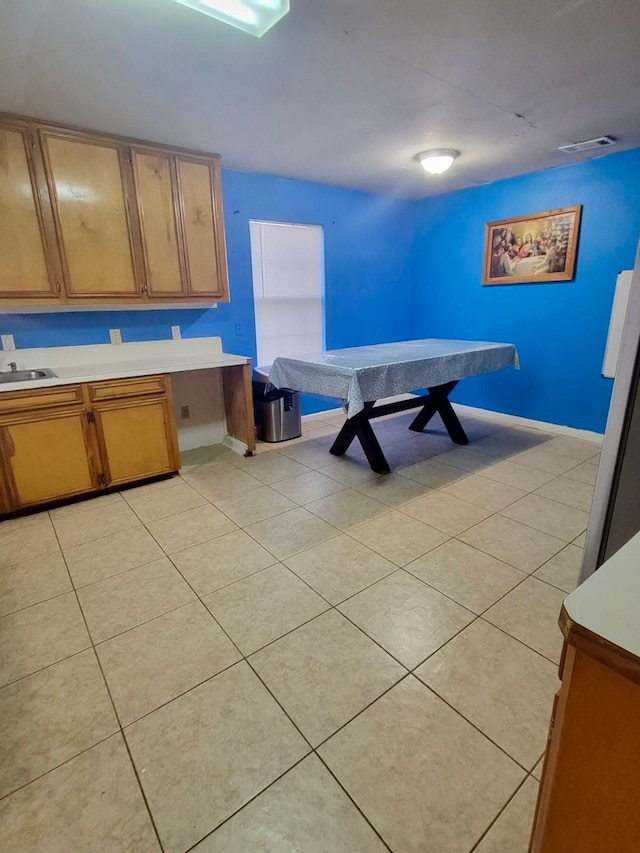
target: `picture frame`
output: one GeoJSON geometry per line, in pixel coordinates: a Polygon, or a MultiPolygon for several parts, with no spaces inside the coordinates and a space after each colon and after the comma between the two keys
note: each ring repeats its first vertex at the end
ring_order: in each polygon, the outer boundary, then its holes
{"type": "Polygon", "coordinates": [[[482,285],[498,285],[571,281],[574,275],[582,206],[576,205],[486,223],[483,265],[482,285]]]}

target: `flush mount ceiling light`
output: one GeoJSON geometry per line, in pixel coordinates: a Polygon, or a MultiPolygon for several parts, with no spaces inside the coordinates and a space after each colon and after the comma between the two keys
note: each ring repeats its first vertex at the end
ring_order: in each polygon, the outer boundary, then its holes
{"type": "Polygon", "coordinates": [[[415,159],[419,162],[423,169],[433,175],[440,175],[449,169],[460,152],[452,149],[434,149],[417,154],[415,159]]]}
{"type": "Polygon", "coordinates": [[[261,37],[289,11],[289,0],[173,0],[257,37],[261,37]]]}

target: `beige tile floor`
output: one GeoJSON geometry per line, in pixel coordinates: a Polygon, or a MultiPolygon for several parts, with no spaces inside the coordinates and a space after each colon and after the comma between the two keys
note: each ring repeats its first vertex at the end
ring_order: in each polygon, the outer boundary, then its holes
{"type": "Polygon", "coordinates": [[[315,853],[526,853],[561,646],[557,617],[562,598],[576,585],[599,453],[598,444],[502,423],[466,418],[470,447],[453,447],[439,424],[422,436],[407,431],[408,414],[385,419],[375,425],[395,472],[382,478],[372,473],[357,446],[342,460],[327,454],[342,415],[329,414],[306,423],[303,438],[279,445],[259,445],[259,454],[247,460],[220,446],[184,454],[181,476],[0,523],[0,853],[187,853],[249,853],[253,851],[315,853]]]}

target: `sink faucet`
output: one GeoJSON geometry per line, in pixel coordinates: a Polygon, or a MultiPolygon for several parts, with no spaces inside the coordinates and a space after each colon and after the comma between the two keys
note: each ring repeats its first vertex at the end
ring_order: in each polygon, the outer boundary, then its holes
{"type": "Polygon", "coordinates": [[[12,373],[18,372],[17,371],[17,363],[14,361],[8,363],[8,365],[12,373]]]}

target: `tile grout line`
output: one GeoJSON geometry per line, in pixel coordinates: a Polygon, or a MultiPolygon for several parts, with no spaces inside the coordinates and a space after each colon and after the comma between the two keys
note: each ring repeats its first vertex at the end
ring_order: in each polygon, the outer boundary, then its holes
{"type": "MultiPolygon", "coordinates": [[[[69,592],[73,591],[76,595],[76,600],[78,601],[78,605],[80,608],[81,613],[85,622],[86,628],[87,626],[87,632],[88,630],[88,626],[84,617],[84,612],[83,612],[78,599],[77,592],[75,586],[73,586],[73,581],[72,584],[72,589],[67,592],[69,592]]],[[[394,567],[393,571],[388,574],[392,574],[396,572],[397,571],[404,571],[410,573],[408,574],[412,574],[407,570],[406,566],[398,566],[394,565],[394,567]]],[[[176,568],[181,575],[185,580],[185,581],[190,587],[194,592],[198,600],[202,603],[202,597],[197,594],[193,588],[189,583],[184,577],[177,567],[176,568]]],[[[274,559],[275,559],[279,562],[277,563],[283,563],[289,571],[291,571],[296,577],[300,577],[295,573],[295,571],[289,568],[283,561],[278,559],[276,556],[277,555],[273,555],[274,559]]],[[[330,605],[329,606],[323,613],[325,613],[329,612],[330,609],[333,609],[337,610],[338,605],[334,605],[329,602],[326,602],[330,605]]],[[[120,719],[115,708],[109,689],[107,684],[107,690],[109,694],[111,701],[114,707],[114,710],[116,714],[116,718],[120,723],[120,719]]],[[[90,641],[95,655],[96,651],[96,644],[94,643],[90,632],[88,632],[90,641]]],[[[525,576],[516,586],[518,586],[526,580],[527,577],[531,577],[533,573],[528,573],[528,574],[523,572],[524,575],[525,573],[525,576]]],[[[240,654],[242,658],[243,659],[249,663],[249,665],[251,668],[254,673],[255,671],[247,659],[247,656],[243,655],[242,652],[239,651],[240,654]]],[[[356,716],[352,718],[344,724],[345,726],[347,725],[361,713],[365,710],[367,709],[365,708],[366,709],[362,709],[356,716]]],[[[346,484],[341,483],[344,487],[345,488],[356,488],[358,484],[353,484],[350,486],[349,486],[346,484]]],[[[348,535],[348,532],[346,531],[340,531],[340,530],[336,528],[337,533],[336,534],[336,535],[340,535],[342,533],[346,535],[348,535]]],[[[369,637],[368,636],[363,630],[358,627],[360,626],[354,626],[356,627],[360,630],[361,630],[363,634],[364,634],[377,645],[380,645],[373,640],[369,637]]],[[[373,583],[364,588],[369,588],[369,586],[372,586],[384,579],[385,578],[381,578],[376,581],[372,582],[373,583]]],[[[273,697],[274,699],[277,703],[282,709],[288,718],[288,715],[284,709],[276,699],[273,697]]],[[[311,549],[312,548],[316,546],[314,545],[313,545],[309,547],[311,548],[304,549],[300,552],[297,552],[298,554],[311,549]]],[[[482,614],[474,614],[475,616],[474,620],[472,620],[472,622],[481,617],[482,614]]],[[[398,509],[398,507],[391,506],[388,511],[392,511],[398,509]]],[[[311,589],[314,589],[308,583],[307,585],[303,578],[298,578],[301,580],[311,589]]],[[[525,778],[525,782],[528,776],[532,776],[532,771],[527,771],[527,777],[526,776],[525,778]]],[[[508,802],[510,802],[513,798],[519,789],[518,787],[508,802]]],[[[181,605],[177,608],[173,608],[175,609],[179,609],[179,607],[187,606],[189,604],[194,602],[188,602],[187,604],[181,605]]],[[[422,581],[426,586],[430,586],[431,585],[424,581],[423,582],[421,578],[417,578],[417,579],[422,581]]],[[[310,620],[307,621],[313,621],[313,619],[320,618],[318,617],[324,614],[319,614],[310,620]]],[[[216,623],[219,624],[213,615],[210,611],[208,611],[216,623]]],[[[397,685],[400,682],[397,682],[389,688],[388,689],[388,690],[393,689],[393,687],[397,685]]],[[[164,614],[160,614],[159,616],[155,617],[154,616],[152,620],[147,620],[149,621],[153,621],[153,619],[158,618],[160,618],[161,615],[166,615],[164,614]]],[[[207,498],[203,494],[203,497],[205,497],[205,500],[210,503],[214,503],[207,498]]],[[[66,565],[66,559],[64,556],[64,552],[60,549],[62,553],[63,558],[65,561],[65,567],[66,565]]],[[[470,475],[471,475],[475,474],[480,472],[466,472],[470,475]]],[[[168,555],[166,555],[172,563],[172,565],[175,565],[171,559],[172,558],[168,555]]],[[[142,525],[144,528],[148,530],[145,523],[143,521],[142,525]]],[[[323,743],[335,734],[337,732],[335,732],[327,738],[323,743]]],[[[147,803],[146,802],[146,797],[145,799],[145,803],[150,814],[150,811],[147,803]]],[[[79,652],[73,654],[78,654],[82,653],[82,651],[86,651],[88,649],[85,649],[79,652]]],[[[122,726],[120,724],[120,731],[124,734],[122,726]]],[[[96,658],[98,661],[98,662],[100,666],[100,662],[97,654],[96,653],[96,658]]],[[[583,463],[582,462],[578,462],[575,467],[579,467],[577,466],[583,463]]],[[[260,485],[272,485],[270,484],[265,484],[261,482],[263,481],[258,481],[262,484],[260,485]]],[[[564,472],[563,474],[558,474],[557,477],[564,476],[564,472]]],[[[385,649],[382,650],[385,651],[386,655],[390,653],[385,649]]],[[[224,632],[226,636],[228,636],[222,627],[223,626],[220,626],[221,628],[224,632]]],[[[426,688],[431,690],[432,689],[427,686],[429,685],[424,685],[426,688]]],[[[479,732],[484,736],[482,737],[487,737],[483,732],[479,732]]],[[[294,631],[298,629],[296,628],[295,628],[290,632],[287,633],[291,633],[294,631]]],[[[235,647],[235,642],[234,644],[230,637],[229,636],[229,639],[233,644],[235,647]]],[[[494,627],[498,628],[497,629],[502,631],[503,630],[497,627],[499,626],[492,626],[494,627]]],[[[504,633],[508,636],[512,636],[507,633],[508,632],[502,632],[504,633]]],[[[522,642],[516,638],[512,638],[514,639],[518,642],[522,642]]],[[[399,681],[404,680],[402,679],[406,678],[406,675],[399,680],[399,681]]],[[[127,746],[127,751],[128,749],[128,744],[126,744],[126,738],[124,738],[125,742],[125,743],[127,746]]],[[[315,594],[320,594],[315,590],[313,590],[315,594]]],[[[459,713],[456,709],[453,709],[458,715],[459,713]]],[[[288,769],[286,772],[281,775],[285,775],[285,774],[290,771],[288,769]]],[[[565,546],[572,543],[567,543],[562,547],[567,547],[565,546]]],[[[504,594],[506,595],[501,597],[502,598],[509,594],[508,592],[504,594]]],[[[446,643],[442,646],[441,645],[437,651],[444,646],[446,643]]],[[[137,775],[137,771],[135,771],[135,764],[134,766],[134,772],[136,772],[136,777],[137,775]]],[[[353,596],[349,596],[347,599],[344,599],[345,602],[349,598],[353,596]]],[[[348,617],[345,617],[344,614],[341,614],[343,617],[348,619],[348,617]]],[[[104,673],[101,674],[103,674],[103,678],[105,678],[105,685],[106,683],[106,678],[104,677],[104,673]]],[[[69,574],[70,576],[69,570],[67,565],[67,571],[69,574]]],[[[460,606],[462,606],[459,602],[455,602],[460,606]]],[[[372,550],[376,554],[375,549],[369,549],[372,550]]],[[[260,569],[262,570],[257,570],[258,572],[260,571],[264,571],[264,569],[260,569]]],[[[256,650],[256,652],[252,652],[251,654],[254,654],[259,650],[256,650]]],[[[215,678],[215,674],[214,676],[210,676],[210,678],[215,678]]],[[[263,547],[263,548],[265,547],[261,544],[263,543],[258,543],[263,547]]],[[[553,559],[553,556],[549,558],[549,560],[553,559]]],[[[413,674],[413,670],[411,673],[407,673],[407,675],[409,674],[413,674]]],[[[378,700],[376,699],[375,699],[371,704],[374,704],[372,703],[378,700]]],[[[312,751],[315,752],[315,750],[316,749],[312,748],[312,751]]],[[[130,753],[129,752],[130,758],[131,761],[132,759],[130,753]]],[[[312,471],[318,469],[309,469],[312,471]]],[[[265,689],[269,690],[268,689],[265,684],[265,689]]],[[[505,809],[508,804],[508,803],[504,806],[505,809]]],[[[213,537],[213,539],[218,538],[220,537],[213,537]]],[[[59,597],[57,596],[53,596],[52,598],[59,597]]],[[[486,609],[485,611],[483,611],[483,614],[486,613],[486,609]]],[[[338,783],[340,785],[339,780],[336,780],[338,783]]],[[[57,538],[57,530],[56,532],[56,540],[57,538]]],[[[61,593],[60,595],[64,594],[68,594],[66,593],[61,593]]],[[[354,595],[357,595],[359,593],[354,593],[354,595]]],[[[277,642],[277,640],[275,640],[271,642],[277,642]]],[[[114,735],[109,735],[109,737],[112,737],[114,735]]],[[[509,757],[513,760],[514,760],[510,755],[509,757]]],[[[321,595],[320,597],[324,598],[325,597],[321,595]]],[[[198,490],[194,488],[195,491],[199,491],[198,490]]],[[[97,537],[99,539],[104,537],[97,537]]],[[[453,601],[455,601],[455,599],[450,599],[453,601]]],[[[424,683],[420,681],[421,684],[425,684],[424,683]]],[[[328,772],[331,772],[329,768],[326,768],[330,771],[328,772]]],[[[548,585],[553,586],[552,584],[548,584],[548,585]]],[[[212,593],[207,593],[207,595],[211,594],[212,593]]],[[[444,593],[440,593],[440,594],[445,595],[444,593]]],[[[418,664],[418,666],[422,665],[423,664],[418,664]]],[[[495,820],[494,818],[494,823],[497,818],[497,816],[495,820]]],[[[442,488],[446,488],[446,486],[444,487],[440,487],[442,488]]],[[[330,539],[332,538],[336,538],[334,537],[330,537],[330,539]]],[[[366,545],[362,547],[368,547],[366,545]]],[[[290,559],[288,556],[286,559],[290,559]]],[[[390,576],[388,575],[384,576],[386,577],[390,576]]],[[[434,655],[437,652],[433,652],[434,655]]],[[[236,664],[234,664],[229,665],[232,666],[236,664]]],[[[45,667],[41,668],[43,669],[47,668],[45,667]]],[[[259,678],[259,677],[256,672],[257,677],[259,678]]],[[[231,667],[227,667],[226,669],[230,668],[231,667]]],[[[216,673],[216,675],[219,674],[221,673],[216,673]]],[[[268,551],[269,550],[265,548],[265,550],[267,550],[268,551]]],[[[341,611],[337,611],[340,613],[341,613],[341,611]]],[[[121,634],[117,635],[115,636],[121,636],[119,635],[121,634]]],[[[190,688],[188,689],[194,689],[192,688],[194,687],[190,688]]],[[[270,693],[271,693],[271,691],[267,691],[270,693]]],[[[174,701],[172,700],[174,699],[170,700],[168,701],[174,701]]],[[[302,735],[305,740],[304,735],[302,735]]],[[[299,760],[304,760],[304,758],[299,760]]],[[[143,793],[143,798],[144,796],[144,791],[143,793]]],[[[154,824],[154,829],[155,827],[155,822],[154,824]]],[[[117,573],[120,574],[124,574],[122,573],[117,573]]],[[[27,609],[25,608],[20,608],[23,609],[27,609]]],[[[143,624],[147,624],[145,623],[140,623],[143,624]]],[[[127,629],[130,630],[134,630],[132,629],[127,629]]],[[[381,645],[380,648],[383,648],[381,645]]],[[[66,656],[69,657],[73,657],[71,656],[66,656]]],[[[208,680],[210,679],[206,679],[205,681],[208,680]]],[[[152,820],[153,823],[153,818],[151,818],[152,820]]],[[[299,464],[303,464],[305,463],[301,463],[299,464]]],[[[560,503],[562,502],[558,502],[556,503],[560,503]]],[[[499,513],[495,513],[493,514],[497,514],[499,513]]],[[[96,540],[92,540],[90,541],[94,541],[96,540]]],[[[207,540],[205,541],[209,541],[211,540],[207,540]]],[[[330,540],[326,540],[324,541],[328,541],[330,540]]],[[[316,544],[320,544],[322,543],[318,543],[316,544]]],[[[364,543],[360,543],[358,544],[362,544],[364,543]]],[[[291,556],[295,556],[297,555],[293,555],[291,556]]],[[[533,571],[537,571],[537,569],[533,571]]],[[[498,599],[498,601],[500,600],[502,599],[498,599]]],[[[43,602],[39,602],[37,603],[41,603],[43,602]]],[[[498,602],[494,602],[494,604],[496,603],[498,602]]],[[[306,624],[308,623],[304,623],[302,624],[306,624]]],[[[137,627],[139,626],[135,626],[133,627],[137,627]]],[[[303,626],[299,626],[297,627],[301,627],[303,626]]],[[[469,626],[465,626],[465,628],[467,627],[469,626]]],[[[276,639],[280,639],[282,638],[278,638],[276,639]]],[[[415,675],[413,676],[417,678],[415,675]]],[[[183,695],[185,694],[181,694],[179,695],[183,695]]],[[[176,698],[178,697],[174,697],[172,698],[176,698]]],[[[46,772],[50,772],[52,771],[48,771],[46,772]]],[[[30,781],[34,781],[36,780],[32,780],[30,781]]],[[[25,784],[29,784],[31,783],[27,783],[25,784]]],[[[517,587],[514,587],[514,588],[515,589],[517,587]]],[[[440,592],[439,590],[436,591],[440,592]]],[[[268,645],[272,644],[270,643],[271,644],[266,644],[268,645]]],[[[425,660],[428,659],[427,657],[425,660]]],[[[368,706],[365,707],[369,707],[369,704],[368,706]]],[[[467,718],[462,717],[465,719],[467,718]]],[[[340,729],[336,730],[339,731],[340,729]]],[[[213,504],[214,506],[216,505],[214,504],[213,504]]],[[[164,552],[165,554],[167,553],[165,552],[164,552]]],[[[70,580],[72,580],[71,577],[70,580]]],[[[509,593],[511,591],[510,589],[509,593]]],[[[488,611],[489,608],[487,608],[488,611]]],[[[262,681],[262,679],[259,680],[262,681]]],[[[262,682],[263,684],[265,683],[263,682],[262,682]]],[[[434,691],[433,691],[434,693],[436,692],[434,691]]],[[[271,694],[272,696],[274,695],[272,694],[271,694]]],[[[480,731],[479,728],[478,731],[480,731]]],[[[320,743],[319,747],[321,745],[320,743]]],[[[507,753],[506,753],[507,755],[509,754],[507,753]]],[[[332,776],[334,775],[332,774],[331,774],[332,776]]],[[[523,785],[524,783],[524,782],[522,783],[523,785]]],[[[341,784],[340,787],[342,787],[341,784]]],[[[226,822],[226,821],[227,820],[223,821],[226,822]]],[[[492,826],[493,824],[493,823],[491,824],[492,826]]],[[[297,461],[299,460],[294,460],[297,461]]],[[[287,478],[282,478],[285,479],[287,478]]],[[[411,478],[406,478],[409,479],[411,478]]],[[[465,499],[460,499],[463,500],[465,499]]],[[[55,531],[55,526],[54,529],[55,531]]],[[[224,534],[219,534],[222,535],[224,534]]],[[[444,534],[447,535],[449,534],[444,534]]],[[[455,537],[450,537],[453,538],[455,537]]],[[[253,540],[256,541],[258,540],[253,540]]],[[[354,540],[357,541],[359,540],[354,540]]],[[[202,543],[197,543],[200,544],[202,543]]],[[[185,550],[187,549],[182,549],[185,550]]],[[[432,550],[434,549],[429,549],[432,550]]],[[[477,549],[480,550],[482,549],[477,549]]],[[[428,553],[430,552],[425,552],[428,553]]],[[[384,555],[379,555],[382,556],[384,555]]],[[[541,580],[543,579],[538,579],[541,580]]],[[[49,600],[51,599],[46,599],[49,600]]],[[[344,602],[339,602],[342,603],[344,602]]],[[[173,611],[168,611],[171,612],[173,611]]],[[[468,623],[471,624],[473,623],[468,623]]],[[[460,629],[463,630],[465,629],[460,629]]],[[[122,632],[125,633],[127,632],[122,632]]],[[[285,636],[287,635],[282,635],[285,636]]],[[[452,639],[454,638],[449,638],[452,639]]],[[[447,641],[448,642],[451,640],[447,641]]],[[[527,644],[522,644],[525,645],[527,644]]],[[[532,650],[535,651],[537,650],[532,650]]],[[[102,672],[102,667],[101,670],[102,672]]],[[[21,679],[16,679],[19,680],[21,679]]],[[[184,691],[187,692],[189,691],[184,691]]],[[[389,691],[384,691],[387,692],[389,691]]],[[[383,695],[385,694],[380,694],[383,695]]],[[[376,697],[379,698],[381,697],[376,697]]],[[[169,703],[164,703],[167,704],[169,703]]],[[[459,715],[462,716],[464,715],[459,715]]],[[[297,725],[296,728],[297,730],[297,725]]],[[[77,753],[80,754],[82,753],[77,753]]],[[[68,759],[71,760],[73,759],[68,759]]],[[[292,765],[295,766],[297,765],[292,765]]],[[[51,768],[54,769],[56,768],[51,768]]],[[[525,769],[527,768],[522,768],[525,769]]],[[[45,775],[47,774],[42,774],[45,775]]],[[[138,781],[139,783],[139,778],[138,781]]],[[[269,783],[272,784],[274,783],[269,783]]],[[[260,794],[256,795],[257,796],[260,794]]],[[[366,820],[366,815],[365,818],[366,820]]]]}
{"type": "MultiPolygon", "coordinates": [[[[129,758],[130,765],[133,771],[148,815],[159,846],[161,851],[164,851],[164,847],[144,790],[140,778],[138,771],[130,751],[128,743],[121,724],[121,720],[104,672],[100,658],[96,650],[95,644],[87,621],[76,590],[74,589],[74,594],[76,598],[76,602],[84,623],[95,659],[100,671],[106,691],[114,713],[120,736],[123,742],[129,758]]],[[[58,538],[57,532],[54,524],[54,531],[59,544],[71,583],[74,584],[58,538]]]]}
{"type": "MultiPolygon", "coordinates": [[[[285,775],[299,763],[310,755],[315,755],[326,766],[317,752],[317,749],[321,744],[316,747],[314,747],[304,734],[284,707],[254,667],[252,663],[249,659],[252,656],[263,649],[256,650],[249,655],[245,656],[241,649],[237,646],[220,622],[219,622],[211,611],[207,611],[211,614],[210,615],[213,620],[220,628],[225,634],[233,645],[237,650],[241,656],[241,660],[247,664],[252,672],[258,679],[273,700],[285,715],[292,725],[302,738],[309,748],[310,751],[303,756],[300,760],[283,772],[277,779],[272,781],[269,785],[257,792],[253,798],[231,814],[222,823],[215,827],[211,832],[207,834],[204,838],[208,837],[208,835],[212,835],[223,823],[225,823],[241,811],[254,799],[255,799],[267,790],[268,788],[285,775]]],[[[377,836],[381,838],[386,847],[390,850],[378,832],[373,826],[370,821],[366,814],[364,813],[353,799],[343,787],[341,784],[340,786],[344,791],[347,795],[354,806],[361,815],[368,825],[370,826],[377,836]]],[[[332,605],[328,602],[329,606],[326,610],[319,614],[313,617],[305,623],[303,625],[313,621],[319,618],[326,613],[334,609],[332,605]]],[[[287,633],[292,633],[302,626],[301,624],[287,633]]],[[[216,677],[220,673],[217,673],[206,680],[211,680],[216,677]]],[[[280,637],[270,643],[266,645],[270,645],[275,642],[276,642],[283,637],[280,637]]],[[[242,661],[237,661],[229,667],[229,669],[242,661]]],[[[398,679],[400,681],[411,673],[407,672],[406,671],[406,675],[403,675],[402,679],[398,679]]],[[[399,682],[395,682],[388,690],[392,689],[399,682]]],[[[361,713],[362,713],[363,708],[360,712],[351,719],[353,719],[361,713]]],[[[195,844],[199,844],[203,839],[199,839],[195,844]]],[[[329,771],[334,778],[335,778],[334,774],[330,771],[329,771]]],[[[381,697],[379,697],[378,695],[374,701],[381,697]]],[[[344,724],[347,725],[351,720],[344,724]]],[[[202,604],[205,604],[200,598],[202,604]]],[[[176,566],[177,571],[181,571],[177,568],[176,566]]],[[[266,649],[266,646],[261,647],[266,649]]],[[[405,666],[402,668],[406,670],[405,666]]],[[[191,846],[190,850],[194,848],[191,846]]],[[[188,582],[185,577],[185,581],[188,582]]],[[[304,583],[308,586],[308,584],[304,583]]]]}

